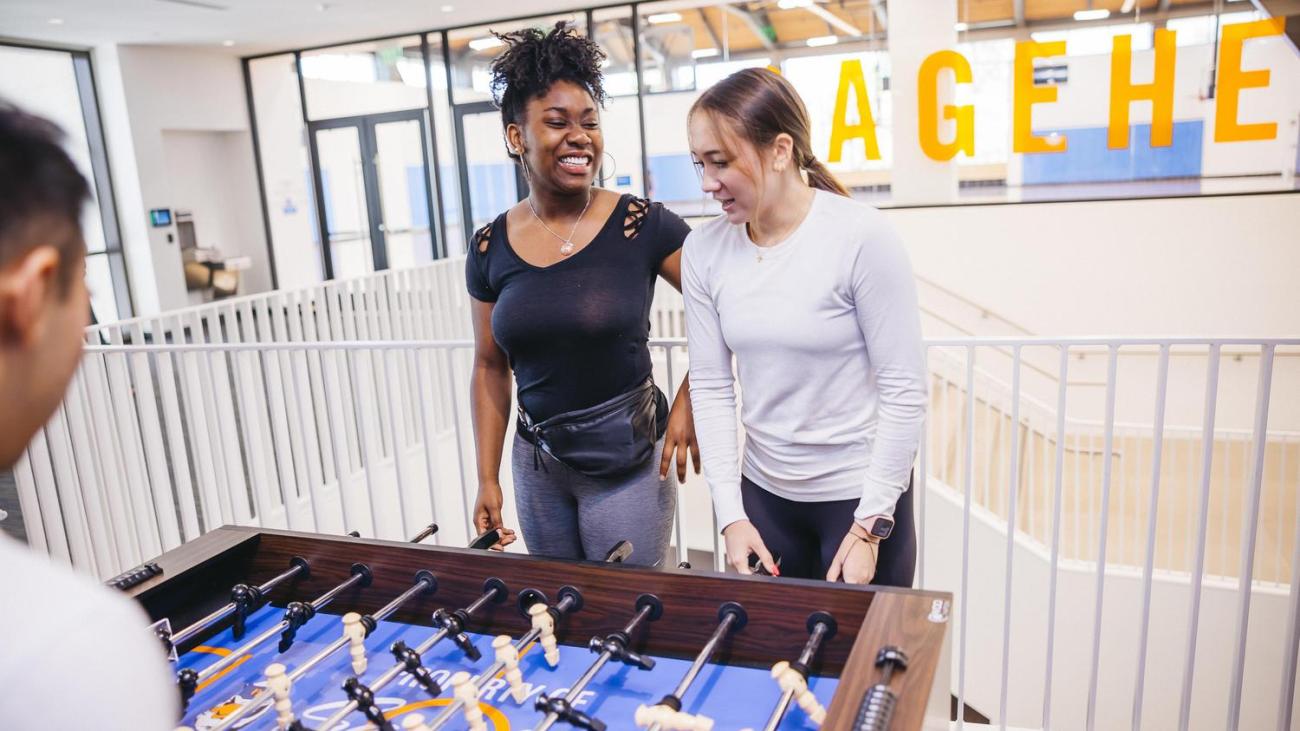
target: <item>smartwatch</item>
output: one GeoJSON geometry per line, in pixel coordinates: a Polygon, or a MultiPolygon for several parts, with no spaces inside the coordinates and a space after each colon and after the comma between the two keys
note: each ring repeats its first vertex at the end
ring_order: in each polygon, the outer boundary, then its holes
{"type": "Polygon", "coordinates": [[[890,537],[894,528],[895,522],[892,517],[885,515],[877,515],[866,519],[865,521],[855,521],[867,531],[872,540],[881,541],[890,537]]]}

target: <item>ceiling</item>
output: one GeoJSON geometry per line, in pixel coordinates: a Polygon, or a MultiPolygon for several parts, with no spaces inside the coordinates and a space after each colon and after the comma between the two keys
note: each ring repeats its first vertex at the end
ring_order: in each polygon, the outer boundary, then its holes
{"type": "MultiPolygon", "coordinates": [[[[524,15],[578,9],[610,0],[313,0],[0,0],[0,36],[76,46],[90,46],[105,43],[205,46],[239,56],[476,23],[524,15]]],[[[842,34],[849,25],[869,34],[881,19],[887,20],[883,0],[818,0],[820,16],[804,8],[779,9],[775,0],[755,0],[724,11],[721,7],[697,7],[706,3],[686,2],[681,23],[691,26],[696,40],[725,33],[733,51],[816,36],[842,34]],[[760,39],[760,26],[767,26],[776,38],[760,39]],[[837,19],[843,23],[838,31],[833,24],[837,19]]],[[[1125,0],[1023,0],[1023,22],[1030,23],[1069,19],[1075,11],[1091,6],[1118,12],[1125,0]]],[[[958,20],[974,25],[1014,23],[1015,0],[957,0],[958,20]]],[[[1169,7],[1204,4],[1204,0],[1137,0],[1141,12],[1152,12],[1162,5],[1169,7]]],[[[644,12],[657,12],[649,5],[644,12]]]]}
{"type": "Polygon", "coordinates": [[[551,12],[590,6],[593,0],[549,0],[529,2],[518,0],[0,0],[0,37],[76,46],[91,46],[105,43],[207,46],[239,56],[468,24],[528,14],[539,7],[551,12]],[[223,41],[235,41],[233,46],[224,46],[223,41]]]}

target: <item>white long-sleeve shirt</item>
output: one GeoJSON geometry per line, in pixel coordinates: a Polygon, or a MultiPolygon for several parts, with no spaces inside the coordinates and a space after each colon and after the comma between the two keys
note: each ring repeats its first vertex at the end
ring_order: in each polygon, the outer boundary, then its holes
{"type": "Polygon", "coordinates": [[[801,502],[859,499],[855,518],[890,514],[908,482],[927,405],[927,371],[922,347],[916,291],[908,257],[896,232],[876,208],[818,189],[803,223],[783,242],[763,248],[750,241],[743,225],[731,225],[722,216],[694,229],[684,244],[683,275],[690,363],[690,387],[697,437],[720,528],[746,517],[741,496],[732,354],[741,391],[741,417],[745,430],[743,473],[756,484],[779,496],[801,502]]]}

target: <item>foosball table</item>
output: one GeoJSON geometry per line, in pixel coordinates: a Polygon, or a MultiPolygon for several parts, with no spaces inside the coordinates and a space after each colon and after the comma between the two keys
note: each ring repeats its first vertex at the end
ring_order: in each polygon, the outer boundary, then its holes
{"type": "Polygon", "coordinates": [[[946,633],[952,597],[943,593],[619,564],[633,547],[620,543],[605,562],[553,560],[487,550],[440,546],[227,526],[162,555],[128,581],[126,590],[144,606],[173,661],[186,711],[180,725],[200,731],[235,729],[339,730],[356,728],[493,731],[563,728],[675,731],[813,729],[866,731],[947,727],[949,712],[946,633]]]}

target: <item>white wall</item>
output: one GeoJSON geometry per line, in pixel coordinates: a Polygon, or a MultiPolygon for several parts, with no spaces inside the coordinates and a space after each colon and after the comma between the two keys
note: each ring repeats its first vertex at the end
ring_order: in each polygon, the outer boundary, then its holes
{"type": "Polygon", "coordinates": [[[1300,196],[1284,194],[1177,198],[1126,201],[942,207],[884,210],[907,244],[916,272],[1041,335],[1159,335],[1275,337],[1300,334],[1300,300],[1296,297],[1295,274],[1300,271],[1300,251],[1295,234],[1300,230],[1300,196]]]}
{"type": "MultiPolygon", "coordinates": [[[[148,210],[155,208],[177,208],[176,192],[183,176],[223,177],[228,179],[215,187],[235,191],[256,185],[251,145],[227,145],[224,153],[230,157],[220,170],[172,170],[164,150],[164,132],[247,132],[249,124],[239,59],[231,56],[202,50],[125,45],[97,47],[94,54],[110,159],[114,174],[125,247],[139,316],[184,306],[190,301],[184,286],[179,244],[166,238],[175,229],[149,227],[148,210]]],[[[266,244],[256,200],[236,195],[245,202],[232,215],[257,220],[257,226],[249,226],[237,252],[265,261],[266,244]]],[[[206,205],[191,205],[196,209],[210,208],[206,205]]]]}
{"type": "MultiPolygon", "coordinates": [[[[163,149],[174,208],[192,213],[198,246],[218,248],[225,256],[243,255],[252,258],[252,269],[241,272],[239,294],[269,291],[271,287],[270,266],[266,246],[260,245],[264,238],[256,180],[256,173],[252,165],[251,138],[247,132],[216,132],[162,131],[163,149]]],[[[189,292],[191,302],[201,302],[202,292],[189,292]]]]}
{"type": "MultiPolygon", "coordinates": [[[[972,509],[967,556],[970,568],[966,628],[965,702],[997,722],[1000,703],[1006,545],[1005,530],[977,507],[972,509]]],[[[1007,722],[1014,727],[1040,728],[1045,680],[1051,554],[1040,544],[1018,541],[1014,555],[1007,722]]],[[[1052,691],[1052,729],[1085,729],[1092,652],[1096,575],[1090,564],[1071,562],[1062,565],[1058,577],[1052,691]]],[[[1095,729],[1130,728],[1134,696],[1143,587],[1140,572],[1110,569],[1105,580],[1095,729]]],[[[1189,626],[1190,582],[1159,576],[1154,580],[1141,729],[1176,729],[1189,626]]],[[[1203,586],[1197,637],[1190,729],[1226,729],[1228,690],[1236,641],[1237,597],[1235,583],[1208,581],[1203,586]]],[[[1274,728],[1279,694],[1288,599],[1285,589],[1256,589],[1251,601],[1240,723],[1242,729],[1274,728]]],[[[924,588],[954,592],[952,636],[952,693],[957,694],[961,623],[962,497],[932,477],[927,496],[923,535],[925,562],[924,588]]]]}

